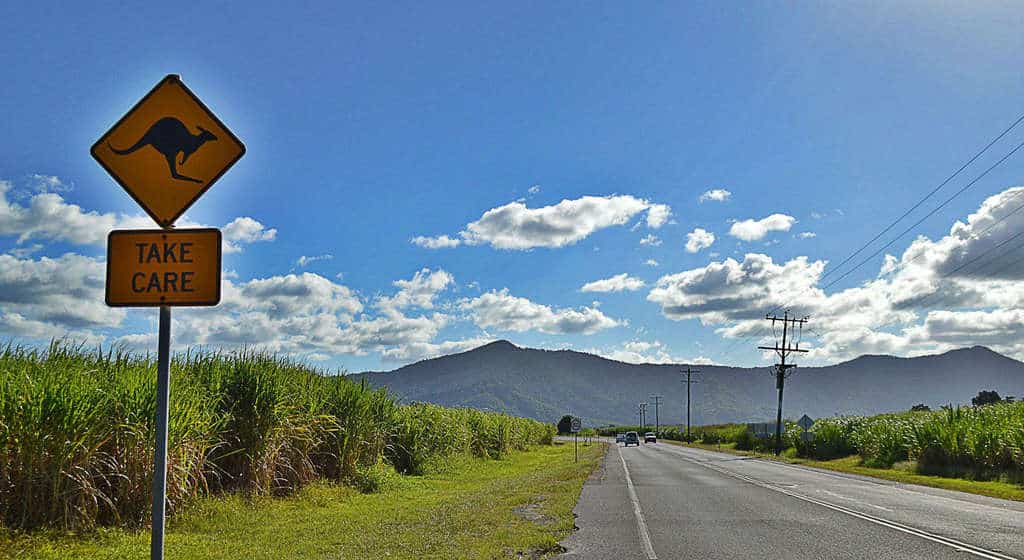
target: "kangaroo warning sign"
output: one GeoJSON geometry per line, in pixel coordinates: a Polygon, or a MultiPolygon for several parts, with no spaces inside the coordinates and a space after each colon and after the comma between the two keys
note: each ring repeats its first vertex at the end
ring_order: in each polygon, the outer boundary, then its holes
{"type": "Polygon", "coordinates": [[[114,230],[108,235],[106,301],[111,306],[210,306],[219,304],[221,289],[221,232],[214,228],[172,230],[114,230]]]}
{"type": "Polygon", "coordinates": [[[91,154],[107,171],[161,227],[169,227],[245,153],[244,145],[182,82],[177,75],[168,75],[91,147],[91,154]]]}

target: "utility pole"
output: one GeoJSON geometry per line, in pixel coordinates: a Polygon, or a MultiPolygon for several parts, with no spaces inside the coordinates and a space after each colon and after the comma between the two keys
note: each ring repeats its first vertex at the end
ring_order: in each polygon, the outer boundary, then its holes
{"type": "Polygon", "coordinates": [[[691,379],[691,375],[694,373],[699,373],[699,370],[694,370],[688,365],[685,370],[680,370],[687,375],[686,376],[685,382],[687,386],[686,393],[687,397],[686,406],[686,439],[689,444],[691,441],[690,401],[691,397],[691,385],[698,382],[691,379]]]}
{"type": "Polygon", "coordinates": [[[640,429],[641,433],[645,431],[645,424],[646,408],[649,403],[643,402],[639,403],[640,415],[640,429]]]}
{"type": "Polygon", "coordinates": [[[660,401],[663,397],[660,395],[650,395],[650,398],[654,400],[656,419],[656,429],[655,431],[656,437],[660,437],[659,433],[660,429],[660,422],[659,411],[660,401]]]}
{"type": "Polygon", "coordinates": [[[795,345],[790,345],[786,336],[794,329],[798,328],[802,331],[802,325],[808,321],[810,317],[796,318],[790,318],[786,309],[783,318],[779,318],[775,315],[766,315],[766,319],[772,322],[773,331],[777,322],[781,322],[783,327],[781,347],[777,341],[774,347],[758,346],[759,349],[775,351],[781,362],[775,366],[776,383],[778,392],[778,400],[775,447],[775,456],[781,455],[782,413],[782,408],[784,385],[785,380],[788,375],[788,369],[795,368],[797,364],[786,364],[786,358],[791,353],[808,352],[799,348],[799,337],[795,345]]]}

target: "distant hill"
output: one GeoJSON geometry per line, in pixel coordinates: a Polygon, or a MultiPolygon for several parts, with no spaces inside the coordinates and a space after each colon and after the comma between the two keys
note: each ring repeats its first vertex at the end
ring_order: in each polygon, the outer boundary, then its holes
{"type": "MultiPolygon", "coordinates": [[[[498,341],[469,351],[417,362],[390,372],[369,372],[352,376],[365,379],[374,386],[385,387],[407,401],[423,401],[452,406],[467,406],[552,421],[569,412],[581,416],[588,425],[637,422],[637,404],[655,393],[663,395],[660,417],[663,424],[685,422],[685,387],[677,365],[629,364],[575,351],[551,351],[518,347],[506,341],[498,341]]],[[[1024,364],[980,346],[935,355],[910,358],[869,355],[828,367],[799,367],[787,383],[784,402],[786,416],[794,418],[806,413],[815,418],[840,414],[866,414],[909,409],[913,404],[924,403],[934,407],[948,403],[967,403],[980,389],[995,390],[1002,395],[1024,396],[1024,364]]],[[[692,418],[694,425],[738,421],[763,421],[774,418],[776,396],[774,381],[767,368],[744,368],[701,365],[698,384],[692,387],[692,418]]],[[[648,410],[649,421],[654,422],[653,405],[648,410]]]]}

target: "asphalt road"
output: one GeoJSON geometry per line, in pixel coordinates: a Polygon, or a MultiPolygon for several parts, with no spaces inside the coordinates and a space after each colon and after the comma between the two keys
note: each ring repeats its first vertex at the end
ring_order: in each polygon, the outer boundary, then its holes
{"type": "Polygon", "coordinates": [[[578,530],[562,543],[569,551],[562,557],[599,560],[708,559],[917,559],[928,560],[957,559],[1024,560],[1024,503],[1019,503],[705,451],[663,443],[624,448],[612,442],[602,465],[584,486],[576,511],[578,530]]]}

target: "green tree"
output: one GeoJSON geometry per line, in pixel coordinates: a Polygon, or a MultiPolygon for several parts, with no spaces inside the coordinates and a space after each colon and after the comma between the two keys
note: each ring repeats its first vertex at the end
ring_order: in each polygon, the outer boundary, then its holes
{"type": "Polygon", "coordinates": [[[557,429],[559,434],[567,434],[571,433],[571,429],[572,415],[564,415],[559,421],[557,425],[557,429]]]}
{"type": "Polygon", "coordinates": [[[925,404],[921,403],[923,404],[917,404],[912,406],[910,410],[912,412],[920,412],[929,411],[931,410],[929,406],[925,404]]]}
{"type": "Polygon", "coordinates": [[[978,392],[977,396],[972,398],[972,404],[975,406],[982,406],[1002,402],[1002,399],[997,391],[987,391],[983,390],[978,392]]]}

